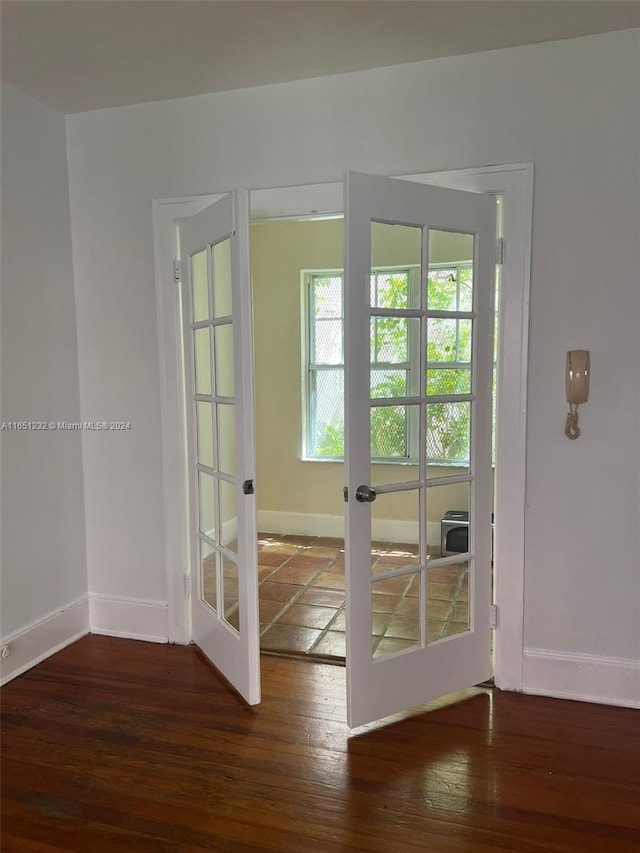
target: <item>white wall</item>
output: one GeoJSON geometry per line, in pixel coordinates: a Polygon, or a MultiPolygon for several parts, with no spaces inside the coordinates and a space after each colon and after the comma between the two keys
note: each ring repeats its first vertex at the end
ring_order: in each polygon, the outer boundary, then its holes
{"type": "MultiPolygon", "coordinates": [[[[83,418],[131,419],[134,429],[120,437],[84,435],[86,507],[90,590],[164,600],[166,590],[162,530],[162,493],[158,361],[153,268],[151,199],[219,191],[239,186],[253,188],[338,180],[345,169],[396,174],[525,161],[536,164],[532,262],[525,602],[525,641],[529,651],[524,686],[544,692],[561,668],[595,655],[624,673],[606,697],[594,687],[592,696],[626,701],[640,659],[638,391],[618,365],[640,363],[638,263],[638,30],[616,33],[254,89],[75,115],[67,123],[83,418]],[[581,414],[582,438],[574,443],[564,438],[564,353],[567,348],[589,348],[592,354],[592,393],[581,414]]],[[[589,694],[589,674],[585,673],[573,693],[589,694]]]]}
{"type": "MultiPolygon", "coordinates": [[[[8,86],[2,86],[2,116],[2,421],[80,421],[80,410],[64,117],[8,86]]],[[[10,673],[87,626],[87,589],[82,466],[80,432],[20,431],[2,429],[2,642],[11,641],[12,654],[3,673],[10,673]],[[42,620],[81,599],[80,605],[72,608],[73,615],[47,621],[47,628],[41,628],[42,620]],[[41,630],[48,635],[42,648],[41,630]]]]}

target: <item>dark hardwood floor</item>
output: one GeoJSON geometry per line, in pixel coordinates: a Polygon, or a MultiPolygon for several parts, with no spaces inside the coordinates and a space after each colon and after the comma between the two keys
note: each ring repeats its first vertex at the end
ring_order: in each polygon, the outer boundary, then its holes
{"type": "Polygon", "coordinates": [[[46,851],[185,853],[197,851],[335,853],[360,850],[390,853],[592,851],[640,851],[640,713],[631,710],[475,689],[429,706],[428,712],[350,733],[345,724],[345,670],[338,666],[263,657],[263,704],[248,709],[193,648],[88,636],[18,678],[2,689],[2,851],[46,851]]]}

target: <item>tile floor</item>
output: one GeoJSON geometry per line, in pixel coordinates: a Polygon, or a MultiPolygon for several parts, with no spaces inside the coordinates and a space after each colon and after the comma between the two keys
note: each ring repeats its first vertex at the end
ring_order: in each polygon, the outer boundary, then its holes
{"type": "MultiPolygon", "coordinates": [[[[345,658],[344,567],[344,540],[307,536],[260,534],[258,544],[261,644],[262,652],[315,657],[340,663],[345,658]]],[[[413,573],[375,581],[372,587],[373,627],[373,656],[381,656],[415,645],[419,636],[419,580],[413,573]]],[[[427,592],[428,641],[434,640],[467,630],[469,625],[467,564],[432,568],[428,573],[427,592]]],[[[399,543],[373,543],[372,566],[374,573],[406,565],[408,569],[417,562],[416,546],[399,543]]]]}

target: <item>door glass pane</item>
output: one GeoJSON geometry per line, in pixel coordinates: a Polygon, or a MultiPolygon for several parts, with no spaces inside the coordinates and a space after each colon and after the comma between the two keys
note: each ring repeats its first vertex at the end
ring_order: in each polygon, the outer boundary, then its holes
{"type": "Polygon", "coordinates": [[[371,409],[370,418],[371,442],[371,458],[409,460],[409,429],[408,412],[409,406],[376,406],[371,409]]]}
{"type": "Polygon", "coordinates": [[[240,631],[239,590],[238,565],[229,557],[221,553],[218,554],[222,572],[222,580],[224,599],[224,617],[227,623],[233,627],[236,631],[240,631]]]}
{"type": "Polygon", "coordinates": [[[201,580],[201,597],[214,611],[217,610],[216,569],[216,556],[214,548],[204,540],[199,540],[200,554],[201,580]]]}
{"type": "Polygon", "coordinates": [[[205,320],[209,318],[209,300],[207,266],[207,251],[206,249],[191,256],[191,273],[193,316],[193,322],[205,320]]]}
{"type": "Polygon", "coordinates": [[[211,374],[210,345],[209,328],[195,329],[193,334],[194,352],[195,382],[195,390],[196,394],[211,395],[211,374]]]}
{"type": "Polygon", "coordinates": [[[419,564],[419,489],[379,494],[371,506],[372,542],[372,572],[376,574],[405,566],[414,566],[419,564]]]}
{"type": "Polygon", "coordinates": [[[420,610],[420,594],[421,572],[410,572],[393,578],[374,581],[372,585],[372,652],[374,660],[403,650],[421,645],[420,610]],[[389,612],[380,612],[376,599],[383,596],[394,600],[394,608],[389,612]]]}
{"type": "Polygon", "coordinates": [[[470,483],[464,482],[434,486],[426,488],[426,508],[429,554],[434,557],[464,554],[469,550],[470,516],[470,483]]]}
{"type": "Polygon", "coordinates": [[[371,391],[371,399],[411,396],[416,396],[420,393],[419,352],[420,321],[418,318],[372,317],[370,327],[371,391]]]}
{"type": "Polygon", "coordinates": [[[215,540],[215,498],[214,477],[199,470],[198,475],[199,505],[199,530],[213,540],[215,540]]]}
{"type": "Polygon", "coordinates": [[[420,308],[419,277],[412,274],[410,270],[420,267],[422,232],[420,227],[398,224],[371,222],[371,264],[372,268],[371,287],[371,307],[391,309],[420,308]],[[380,267],[399,267],[395,270],[379,270],[380,267]]]}
{"type": "Polygon", "coordinates": [[[217,404],[217,424],[218,470],[230,475],[235,475],[236,471],[235,408],[234,404],[217,404]]]}
{"type": "Polygon", "coordinates": [[[427,571],[426,595],[427,625],[427,639],[431,642],[468,631],[470,627],[469,604],[469,564],[466,560],[452,565],[435,567],[427,571]]]}
{"type": "Polygon", "coordinates": [[[214,327],[216,396],[223,397],[234,397],[234,369],[233,346],[233,326],[229,324],[214,327]]]}
{"type": "Polygon", "coordinates": [[[420,406],[416,404],[407,406],[372,406],[370,414],[371,467],[370,480],[371,484],[399,483],[417,480],[419,476],[417,459],[419,440],[419,428],[420,406]],[[396,460],[397,464],[393,464],[391,460],[396,460]],[[380,459],[386,460],[381,464],[380,459]]]}
{"type": "Polygon", "coordinates": [[[469,363],[471,359],[472,339],[472,320],[468,319],[444,318],[429,318],[427,324],[427,361],[429,365],[440,362],[469,363]]]}
{"type": "Polygon", "coordinates": [[[213,438],[212,415],[212,404],[208,402],[203,402],[197,401],[196,406],[197,436],[197,457],[198,463],[213,468],[213,438]]]}
{"type": "Polygon", "coordinates": [[[237,486],[224,480],[219,480],[220,508],[220,517],[221,529],[220,544],[232,552],[237,553],[237,527],[238,523],[237,510],[237,486]]]}
{"type": "Polygon", "coordinates": [[[445,474],[459,474],[469,472],[471,424],[471,402],[437,403],[427,404],[426,421],[427,477],[443,476],[442,467],[449,467],[445,474]]]}
{"type": "Polygon", "coordinates": [[[230,316],[232,312],[232,290],[231,267],[231,239],[226,239],[213,246],[213,285],[214,317],[230,316]]]}
{"type": "Polygon", "coordinates": [[[428,310],[453,311],[472,311],[473,295],[473,271],[474,235],[429,229],[429,268],[427,298],[428,310]]]}

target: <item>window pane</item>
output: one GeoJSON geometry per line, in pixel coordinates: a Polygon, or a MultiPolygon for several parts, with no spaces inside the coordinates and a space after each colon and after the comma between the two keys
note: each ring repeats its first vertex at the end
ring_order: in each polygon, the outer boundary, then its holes
{"type": "Polygon", "coordinates": [[[458,368],[445,368],[441,369],[429,369],[427,372],[427,395],[442,395],[469,394],[471,391],[471,373],[470,369],[458,368]]]}
{"type": "Polygon", "coordinates": [[[332,320],[323,319],[315,321],[314,325],[313,344],[313,350],[311,354],[311,359],[313,363],[322,364],[341,364],[343,361],[342,344],[343,326],[342,320],[332,320]]]}
{"type": "Polygon", "coordinates": [[[191,256],[191,278],[193,310],[193,321],[196,322],[208,319],[209,315],[208,279],[207,274],[207,249],[191,256]]]}
{"type": "Polygon", "coordinates": [[[313,276],[311,284],[311,313],[314,318],[341,318],[343,313],[342,304],[342,274],[331,276],[313,276]]]}
{"type": "Polygon", "coordinates": [[[409,355],[408,320],[401,318],[379,317],[372,317],[370,331],[371,339],[370,346],[371,362],[400,363],[408,361],[409,355]]]}
{"type": "Polygon", "coordinates": [[[229,238],[213,246],[213,283],[214,313],[216,317],[231,315],[232,311],[232,289],[231,266],[231,242],[229,238]]]}
{"type": "Polygon", "coordinates": [[[311,456],[339,457],[344,454],[344,374],[343,370],[325,370],[319,369],[311,372],[310,376],[311,416],[310,445],[309,452],[311,456]]]}
{"type": "MultiPolygon", "coordinates": [[[[462,470],[468,470],[470,450],[471,402],[456,402],[454,403],[433,403],[427,405],[426,425],[427,429],[426,443],[427,463],[431,465],[450,461],[462,463],[462,470]]],[[[429,476],[438,476],[438,472],[428,472],[429,476]]]]}

